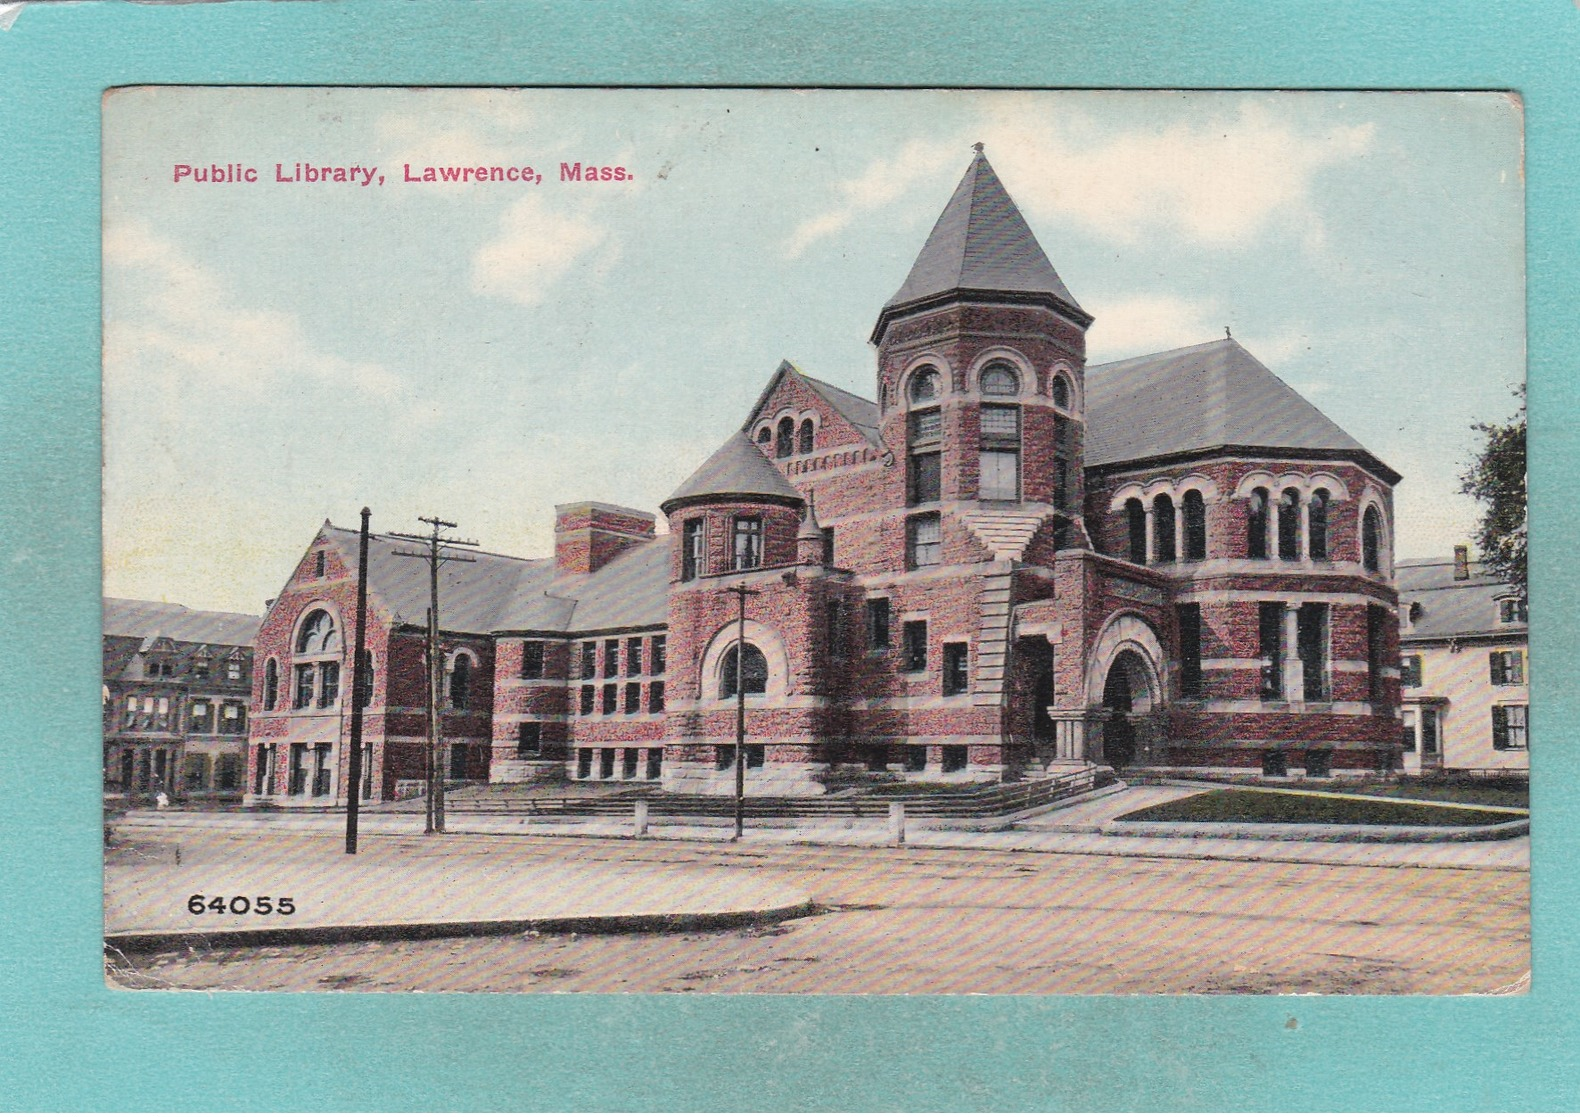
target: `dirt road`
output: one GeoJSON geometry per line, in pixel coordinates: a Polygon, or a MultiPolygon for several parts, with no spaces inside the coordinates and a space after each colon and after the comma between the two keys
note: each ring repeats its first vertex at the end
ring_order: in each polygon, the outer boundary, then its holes
{"type": "MultiPolygon", "coordinates": [[[[1173,860],[1069,855],[812,847],[730,848],[698,843],[450,836],[438,839],[372,837],[364,842],[364,859],[450,858],[461,880],[469,864],[585,861],[626,866],[649,864],[747,868],[808,889],[827,912],[763,928],[690,934],[543,935],[177,952],[109,959],[111,981],[144,988],[275,990],[789,993],[1137,993],[1488,993],[1518,982],[1529,966],[1529,879],[1527,873],[1173,860]]],[[[184,864],[303,859],[342,865],[337,841],[326,835],[235,836],[187,832],[179,837],[184,864]]],[[[174,843],[160,836],[111,853],[112,859],[174,857],[174,843]]]]}

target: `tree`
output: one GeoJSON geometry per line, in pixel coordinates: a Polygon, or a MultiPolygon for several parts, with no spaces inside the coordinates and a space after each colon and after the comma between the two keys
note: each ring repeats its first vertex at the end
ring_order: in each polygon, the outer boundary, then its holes
{"type": "Polygon", "coordinates": [[[1460,478],[1462,492],[1475,498],[1483,507],[1475,538],[1482,561],[1498,578],[1508,582],[1524,600],[1527,595],[1526,420],[1525,390],[1523,386],[1515,392],[1520,404],[1515,415],[1505,423],[1477,423],[1473,428],[1484,440],[1470,468],[1460,478]]]}

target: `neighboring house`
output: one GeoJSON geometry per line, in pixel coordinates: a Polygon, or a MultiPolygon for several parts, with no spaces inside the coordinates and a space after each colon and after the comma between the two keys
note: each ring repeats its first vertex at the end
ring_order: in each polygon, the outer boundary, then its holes
{"type": "Polygon", "coordinates": [[[1403,758],[1406,771],[1529,771],[1529,675],[1527,605],[1511,588],[1468,559],[1468,548],[1456,547],[1454,559],[1399,562],[1401,672],[1403,679],[1403,758]]]}
{"type": "Polygon", "coordinates": [[[194,610],[179,605],[105,597],[103,604],[104,777],[106,793],[146,801],[163,791],[175,801],[239,801],[242,795],[247,735],[247,707],[252,684],[252,646],[261,618],[252,615],[194,610]]]}
{"type": "MultiPolygon", "coordinates": [[[[1229,338],[1088,369],[1082,311],[979,149],[897,294],[880,311],[875,329],[876,400],[866,400],[781,363],[734,434],[662,504],[667,534],[644,512],[591,502],[558,506],[553,559],[489,556],[443,568],[441,599],[449,775],[465,779],[659,780],[668,789],[726,793],[732,787],[737,687],[745,690],[750,792],[814,794],[842,767],[919,780],[975,781],[1093,763],[1315,776],[1388,767],[1398,744],[1398,631],[1392,561],[1394,472],[1229,338]],[[744,644],[738,643],[736,587],[748,588],[744,644]]],[[[258,640],[248,792],[257,799],[296,804],[343,797],[347,731],[345,650],[355,594],[356,534],[325,524],[265,620],[258,640]]],[[[389,797],[423,776],[425,566],[382,535],[371,546],[369,645],[374,676],[367,713],[364,797],[389,797]]]]}

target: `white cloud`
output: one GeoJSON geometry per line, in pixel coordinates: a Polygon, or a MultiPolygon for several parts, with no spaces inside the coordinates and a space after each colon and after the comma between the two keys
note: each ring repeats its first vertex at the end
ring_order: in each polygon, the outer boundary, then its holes
{"type": "Polygon", "coordinates": [[[108,226],[102,249],[108,290],[106,305],[115,308],[105,325],[105,361],[107,373],[120,366],[146,368],[166,391],[177,396],[195,374],[208,383],[222,383],[230,390],[259,396],[284,383],[303,377],[329,384],[349,384],[361,391],[388,397],[401,387],[397,378],[377,363],[349,360],[314,346],[294,313],[245,307],[213,274],[140,221],[108,226]]]}
{"type": "MultiPolygon", "coordinates": [[[[550,286],[578,262],[608,241],[608,230],[581,215],[552,211],[539,194],[531,194],[513,203],[502,216],[498,236],[473,254],[472,287],[476,293],[527,305],[538,304],[550,286]]],[[[607,266],[611,245],[602,264],[607,266]]]]}
{"type": "Polygon", "coordinates": [[[1222,335],[1222,324],[1217,322],[1215,304],[1159,294],[1105,300],[1100,298],[1085,301],[1083,305],[1096,318],[1087,335],[1088,351],[1094,364],[1201,343],[1222,335]]]}
{"type": "Polygon", "coordinates": [[[1224,248],[1245,245],[1274,223],[1293,228],[1309,250],[1324,243],[1321,222],[1312,198],[1312,181],[1320,171],[1364,155],[1373,140],[1373,125],[1335,126],[1316,133],[1304,132],[1260,103],[1243,101],[1235,112],[1209,120],[1115,133],[1102,130],[1080,113],[1054,119],[1013,108],[994,115],[983,130],[990,156],[1023,207],[1043,218],[1081,222],[1097,235],[1130,244],[1162,231],[1195,243],[1224,248]]]}
{"type": "Polygon", "coordinates": [[[804,220],[792,233],[785,246],[786,255],[793,259],[799,257],[813,244],[844,229],[862,213],[891,204],[920,183],[929,183],[959,160],[960,144],[913,140],[905,145],[894,158],[873,160],[858,177],[840,182],[836,188],[843,197],[843,202],[832,209],[804,220]]]}

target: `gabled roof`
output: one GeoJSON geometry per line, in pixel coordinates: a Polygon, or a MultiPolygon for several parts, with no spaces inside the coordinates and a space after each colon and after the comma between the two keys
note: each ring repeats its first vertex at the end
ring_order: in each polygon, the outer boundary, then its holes
{"type": "Polygon", "coordinates": [[[666,514],[676,507],[712,498],[736,496],[799,504],[802,497],[756,446],[744,431],[737,431],[660,506],[666,514]]]}
{"type": "Polygon", "coordinates": [[[218,645],[251,646],[262,621],[262,617],[249,614],[196,610],[178,604],[105,597],[103,601],[103,635],[140,638],[146,647],[161,638],[184,643],[218,645]]]}
{"type": "MultiPolygon", "coordinates": [[[[461,548],[455,552],[476,561],[441,563],[439,578],[440,608],[443,629],[450,631],[485,633],[495,630],[497,620],[517,598],[530,598],[534,590],[546,585],[556,576],[552,558],[531,560],[461,548]]],[[[399,556],[394,552],[418,550],[421,545],[408,540],[373,534],[369,544],[369,593],[399,623],[424,625],[429,601],[429,567],[423,559],[399,556]]],[[[322,534],[340,550],[348,565],[355,570],[358,550],[358,531],[327,526],[322,534]]]]}
{"type": "Polygon", "coordinates": [[[1453,559],[1397,561],[1395,572],[1402,614],[1414,606],[1415,619],[1409,627],[1401,626],[1401,642],[1434,640],[1493,635],[1504,636],[1514,641],[1524,641],[1528,635],[1528,625],[1522,622],[1503,624],[1498,621],[1499,598],[1514,596],[1511,587],[1495,577],[1479,562],[1470,563],[1468,580],[1455,580],[1453,559]]]}
{"type": "Polygon", "coordinates": [[[1055,271],[1019,209],[1009,195],[978,145],[974,158],[935,225],[902,286],[885,305],[873,338],[880,337],[892,313],[963,296],[1021,296],[1015,300],[1049,302],[1085,325],[1091,321],[1055,271]]]}
{"type": "Polygon", "coordinates": [[[1225,449],[1324,452],[1362,463],[1392,485],[1400,476],[1380,461],[1230,337],[1198,345],[1087,368],[1085,465],[1097,467],[1225,449]]]}
{"type": "Polygon", "coordinates": [[[879,445],[879,414],[877,404],[845,390],[807,375],[791,361],[783,360],[755,402],[741,430],[749,435],[762,409],[782,381],[788,377],[795,378],[809,390],[823,400],[874,446],[879,445]]]}

